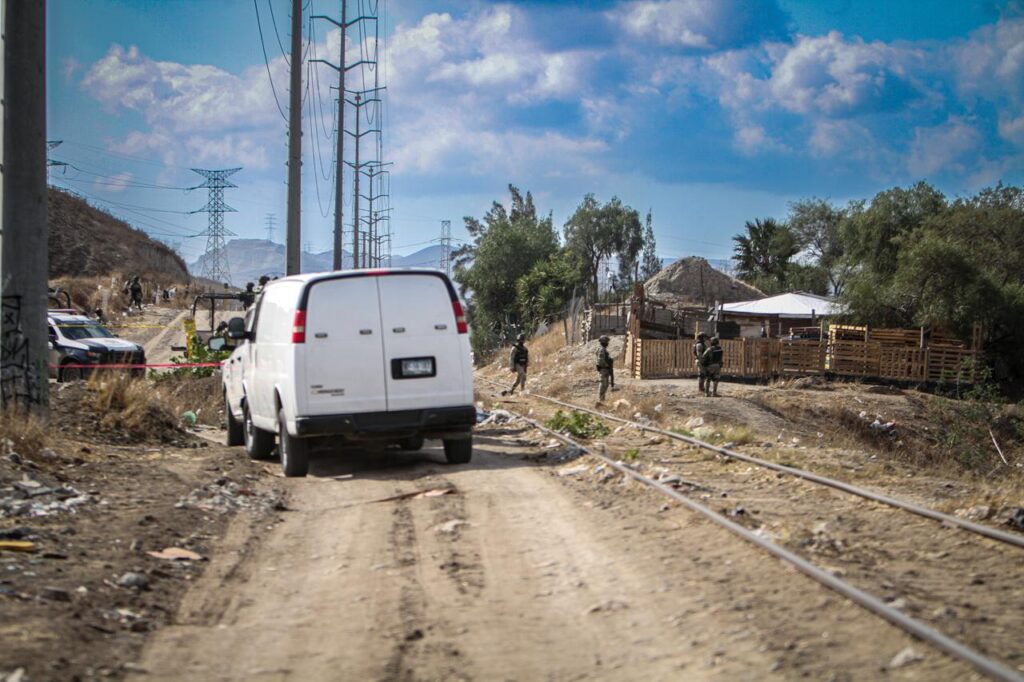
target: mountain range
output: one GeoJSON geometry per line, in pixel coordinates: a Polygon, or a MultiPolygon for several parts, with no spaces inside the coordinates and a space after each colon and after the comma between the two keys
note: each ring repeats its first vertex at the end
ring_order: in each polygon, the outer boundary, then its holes
{"type": "MultiPolygon", "coordinates": [[[[230,284],[241,288],[248,282],[256,282],[261,275],[283,276],[285,268],[285,245],[262,239],[233,239],[226,244],[227,263],[231,276],[230,284]]],[[[406,256],[392,255],[391,267],[413,267],[440,268],[442,246],[434,244],[406,256]]],[[[302,272],[320,272],[332,270],[333,252],[329,250],[317,253],[302,252],[300,262],[302,272]]],[[[190,272],[197,276],[202,272],[206,259],[205,254],[189,265],[190,272]]],[[[351,254],[343,249],[342,262],[347,268],[351,261],[351,254]]]]}

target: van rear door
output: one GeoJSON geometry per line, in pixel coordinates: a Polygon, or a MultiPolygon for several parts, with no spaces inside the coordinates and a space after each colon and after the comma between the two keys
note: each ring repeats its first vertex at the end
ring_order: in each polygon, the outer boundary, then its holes
{"type": "Polygon", "coordinates": [[[306,308],[305,341],[306,352],[304,379],[299,391],[305,394],[306,408],[302,412],[309,415],[344,414],[359,412],[384,412],[387,408],[380,312],[376,277],[355,276],[311,283],[306,308]]]}
{"type": "Polygon", "coordinates": [[[465,385],[469,359],[463,352],[458,333],[448,284],[441,276],[428,273],[388,273],[378,277],[383,338],[388,409],[392,411],[462,405],[467,404],[465,385]]]}

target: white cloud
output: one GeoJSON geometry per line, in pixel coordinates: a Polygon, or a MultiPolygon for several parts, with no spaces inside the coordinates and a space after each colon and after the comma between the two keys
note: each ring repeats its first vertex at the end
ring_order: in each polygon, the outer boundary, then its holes
{"type": "Polygon", "coordinates": [[[998,130],[1001,137],[1018,145],[1024,146],[1024,114],[1015,118],[1000,115],[998,122],[998,130]]]}
{"type": "Polygon", "coordinates": [[[982,136],[977,129],[962,119],[952,117],[946,122],[937,126],[916,128],[907,161],[907,169],[916,176],[926,176],[938,173],[963,173],[970,170],[969,166],[981,148],[982,136]]]}
{"type": "Polygon", "coordinates": [[[123,191],[133,179],[134,175],[130,172],[123,172],[112,176],[104,186],[105,191],[114,193],[118,193],[123,191]]]}
{"type": "Polygon", "coordinates": [[[859,159],[866,159],[872,157],[871,150],[878,144],[866,127],[856,122],[849,121],[821,120],[814,123],[811,135],[808,140],[808,147],[811,155],[817,158],[831,158],[841,155],[859,159]]]}
{"type": "MultiPolygon", "coordinates": [[[[102,104],[112,110],[121,107],[137,111],[151,125],[161,125],[180,133],[233,130],[265,125],[278,116],[264,65],[248,68],[239,76],[213,66],[198,64],[193,65],[156,61],[144,56],[135,45],[127,49],[115,44],[105,56],[91,66],[82,81],[82,87],[102,104]]],[[[271,64],[277,84],[287,84],[286,69],[282,57],[271,64]]],[[[278,91],[279,96],[286,97],[287,93],[278,91]]]]}
{"type": "Polygon", "coordinates": [[[784,33],[785,17],[774,0],[641,0],[625,3],[609,13],[611,20],[634,38],[653,42],[665,47],[704,52],[735,47],[768,37],[778,37],[784,33]]]}
{"type": "Polygon", "coordinates": [[[892,107],[919,95],[907,67],[908,63],[919,61],[918,53],[879,42],[866,42],[859,38],[848,39],[834,31],[822,37],[799,37],[792,47],[784,51],[772,69],[770,88],[776,105],[789,111],[834,116],[845,116],[892,107]]]}

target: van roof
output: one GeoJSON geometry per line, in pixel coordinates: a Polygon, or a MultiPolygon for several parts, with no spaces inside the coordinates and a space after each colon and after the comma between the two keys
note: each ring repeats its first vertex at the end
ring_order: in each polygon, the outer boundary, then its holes
{"type": "Polygon", "coordinates": [[[309,285],[317,282],[338,279],[373,276],[402,275],[425,275],[437,277],[443,281],[452,301],[458,301],[458,295],[448,276],[439,270],[424,268],[377,268],[373,269],[345,270],[314,273],[306,273],[290,276],[268,283],[268,287],[280,282],[298,282],[305,285],[298,309],[306,310],[309,293],[309,285]]]}
{"type": "Polygon", "coordinates": [[[330,279],[351,276],[378,276],[392,274],[424,274],[438,276],[445,276],[440,270],[425,268],[373,268],[371,269],[354,269],[297,274],[270,281],[266,286],[271,286],[277,283],[290,281],[307,283],[324,279],[330,279]]]}

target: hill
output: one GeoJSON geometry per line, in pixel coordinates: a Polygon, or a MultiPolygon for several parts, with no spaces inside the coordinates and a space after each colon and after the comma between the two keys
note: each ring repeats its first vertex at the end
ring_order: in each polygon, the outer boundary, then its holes
{"type": "Polygon", "coordinates": [[[187,282],[190,278],[186,264],[173,250],[122,220],[90,205],[82,199],[51,186],[48,193],[49,249],[49,278],[66,277],[95,277],[100,276],[138,274],[146,279],[177,283],[187,282]]]}
{"type": "Polygon", "coordinates": [[[694,256],[681,259],[666,267],[645,283],[645,289],[648,295],[658,300],[671,304],[709,306],[717,302],[726,303],[763,298],[765,293],[712,267],[706,259],[694,256]]]}

